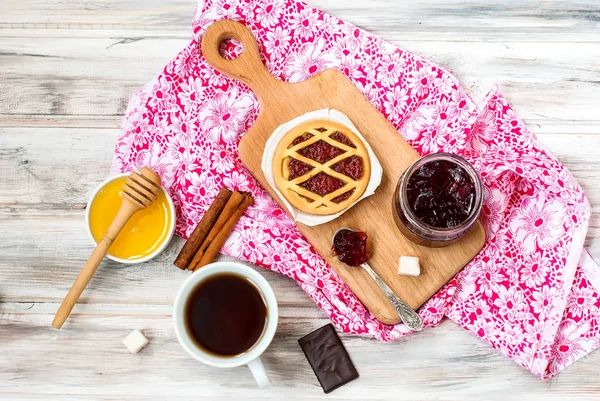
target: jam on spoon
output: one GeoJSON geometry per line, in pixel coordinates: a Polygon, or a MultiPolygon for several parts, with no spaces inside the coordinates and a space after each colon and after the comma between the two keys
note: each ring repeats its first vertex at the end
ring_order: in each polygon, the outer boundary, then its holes
{"type": "Polygon", "coordinates": [[[332,250],[333,254],[337,256],[340,261],[350,266],[359,266],[367,261],[369,254],[367,248],[367,234],[364,232],[359,232],[348,229],[339,229],[334,236],[332,250]]]}

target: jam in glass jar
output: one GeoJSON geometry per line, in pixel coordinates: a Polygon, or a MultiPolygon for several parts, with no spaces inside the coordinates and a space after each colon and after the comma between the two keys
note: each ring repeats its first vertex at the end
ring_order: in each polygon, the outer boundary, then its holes
{"type": "Polygon", "coordinates": [[[431,247],[441,247],[449,245],[465,234],[475,225],[481,210],[483,198],[481,181],[473,166],[460,156],[447,153],[435,153],[420,158],[409,167],[400,178],[394,194],[393,205],[394,218],[401,232],[410,240],[420,245],[431,247]]]}

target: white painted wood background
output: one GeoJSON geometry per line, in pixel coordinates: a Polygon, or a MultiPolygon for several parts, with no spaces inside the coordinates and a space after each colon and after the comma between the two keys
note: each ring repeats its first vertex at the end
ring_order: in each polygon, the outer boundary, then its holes
{"type": "MultiPolygon", "coordinates": [[[[551,380],[544,383],[451,322],[388,344],[344,334],[344,342],[362,377],[325,397],[298,346],[296,339],[327,322],[326,317],[293,282],[261,268],[261,272],[272,284],[280,303],[281,320],[275,340],[263,357],[274,386],[267,390],[257,389],[248,369],[214,370],[189,359],[176,341],[171,325],[171,305],[177,289],[188,274],[170,265],[181,243],[177,240],[158,261],[128,268],[105,262],[62,331],[50,327],[53,315],[91,249],[84,226],[84,207],[91,189],[107,176],[118,127],[130,95],[159,71],[189,40],[194,0],[0,0],[0,399],[132,400],[169,399],[253,400],[266,399],[314,400],[322,398],[343,400],[496,399],[556,400],[600,398],[600,352],[593,353],[551,380]],[[134,328],[140,328],[152,341],[139,355],[130,355],[120,341],[134,328]]],[[[600,5],[597,0],[562,1],[556,0],[487,1],[435,0],[311,0],[310,3],[452,69],[477,101],[495,82],[500,83],[519,114],[578,178],[593,206],[593,217],[586,244],[594,257],[600,260],[600,5]]]]}

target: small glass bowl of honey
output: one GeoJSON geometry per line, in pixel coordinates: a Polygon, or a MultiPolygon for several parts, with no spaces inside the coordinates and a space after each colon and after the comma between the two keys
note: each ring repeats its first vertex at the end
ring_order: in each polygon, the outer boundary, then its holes
{"type": "MultiPolygon", "coordinates": [[[[128,264],[142,263],[152,259],[164,250],[174,235],[175,225],[175,210],[173,202],[167,191],[163,187],[157,199],[149,207],[137,211],[130,219],[121,231],[109,249],[107,254],[108,258],[117,262],[128,264]]],[[[94,191],[88,202],[86,210],[86,223],[90,237],[96,246],[101,239],[116,215],[122,203],[121,192],[130,173],[124,173],[109,178],[99,185],[94,191]]]]}

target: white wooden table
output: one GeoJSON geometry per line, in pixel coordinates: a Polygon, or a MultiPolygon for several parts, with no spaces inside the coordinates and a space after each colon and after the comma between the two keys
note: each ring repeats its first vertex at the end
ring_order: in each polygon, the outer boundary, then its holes
{"type": "MultiPolygon", "coordinates": [[[[281,320],[275,340],[263,358],[274,386],[267,390],[257,389],[248,369],[214,370],[189,359],[177,342],[171,326],[171,305],[177,289],[188,274],[170,265],[181,243],[177,240],[158,261],[128,268],[105,262],[62,331],[51,329],[52,316],[91,249],[84,226],[84,207],[91,189],[107,176],[120,121],[130,95],[159,71],[189,40],[194,0],[0,0],[0,399],[145,400],[183,399],[240,400],[278,399],[311,400],[325,397],[298,346],[297,338],[328,322],[324,314],[292,281],[262,269],[261,273],[272,283],[280,303],[281,320]],[[120,341],[134,328],[141,328],[152,341],[139,355],[130,355],[120,341]]],[[[586,246],[600,260],[600,5],[597,0],[562,1],[552,0],[487,1],[435,0],[310,0],[314,5],[452,69],[477,101],[498,81],[519,114],[577,177],[595,208],[586,246]]],[[[487,399],[569,400],[600,397],[600,352],[593,353],[552,380],[544,383],[448,320],[440,326],[388,344],[344,334],[344,342],[362,377],[329,395],[325,398],[348,400],[487,399]]]]}

